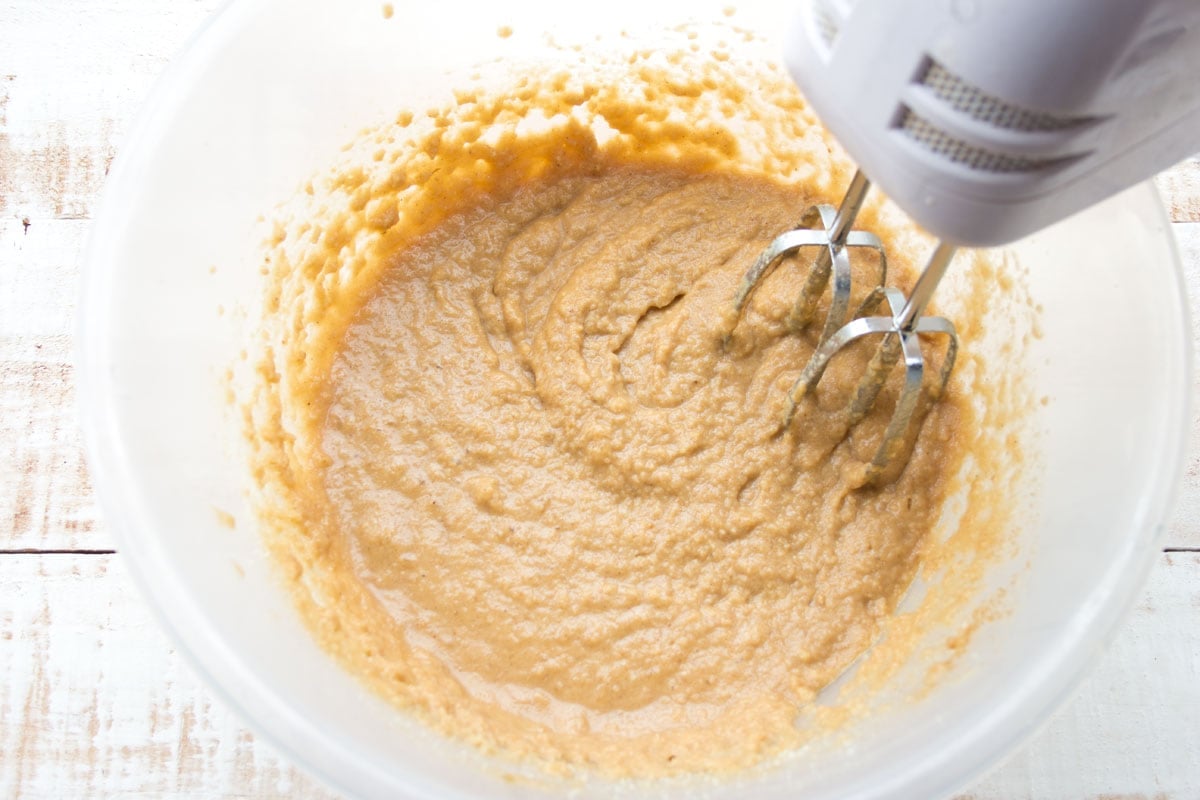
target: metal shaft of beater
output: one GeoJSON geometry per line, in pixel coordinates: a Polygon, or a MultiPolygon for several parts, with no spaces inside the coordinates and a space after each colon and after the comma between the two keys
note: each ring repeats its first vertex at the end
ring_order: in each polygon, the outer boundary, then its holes
{"type": "MultiPolygon", "coordinates": [[[[858,168],[840,204],[832,227],[831,238],[835,246],[839,247],[844,245],[848,233],[861,207],[866,195],[870,188],[871,183],[862,170],[858,168]]],[[[829,258],[826,250],[824,257],[829,258]]]]}
{"type": "MultiPolygon", "coordinates": [[[[833,254],[844,246],[857,215],[871,186],[871,182],[862,170],[857,169],[837,210],[830,232],[830,247],[821,249],[789,318],[789,325],[796,331],[810,324],[819,297],[827,284],[832,266],[833,254]]],[[[821,338],[826,338],[832,331],[827,329],[821,338]]]]}
{"type": "Polygon", "coordinates": [[[918,278],[910,296],[900,314],[896,319],[896,326],[900,331],[911,332],[920,318],[938,285],[948,268],[957,249],[956,245],[941,241],[930,258],[925,268],[918,278]]]}

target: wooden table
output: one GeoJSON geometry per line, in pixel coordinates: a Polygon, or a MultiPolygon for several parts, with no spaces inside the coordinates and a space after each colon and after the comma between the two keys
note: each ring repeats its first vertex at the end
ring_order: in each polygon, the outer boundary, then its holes
{"type": "MultiPolygon", "coordinates": [[[[81,445],[73,385],[72,344],[81,250],[104,178],[128,124],[157,75],[219,0],[0,0],[0,795],[21,798],[150,797],[156,798],[269,797],[322,798],[334,796],[255,737],[182,662],[133,587],[96,506],[81,445]]],[[[964,795],[975,800],[1111,798],[1200,798],[1200,425],[1199,418],[1192,430],[1192,455],[1166,545],[1133,616],[1075,697],[1034,740],[964,795]]],[[[1200,159],[1192,158],[1159,177],[1187,269],[1195,318],[1200,286],[1200,159]]]]}

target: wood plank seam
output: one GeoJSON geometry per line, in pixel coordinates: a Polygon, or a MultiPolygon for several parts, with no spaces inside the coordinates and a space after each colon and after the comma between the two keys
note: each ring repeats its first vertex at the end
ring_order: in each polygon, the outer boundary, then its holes
{"type": "Polygon", "coordinates": [[[118,551],[110,549],[49,549],[27,548],[17,548],[15,549],[0,549],[0,556],[25,555],[62,555],[85,556],[114,555],[118,551]]]}

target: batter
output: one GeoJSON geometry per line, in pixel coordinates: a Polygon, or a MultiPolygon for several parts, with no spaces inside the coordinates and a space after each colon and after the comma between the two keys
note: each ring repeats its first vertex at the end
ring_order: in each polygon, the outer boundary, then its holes
{"type": "MultiPolygon", "coordinates": [[[[787,262],[761,288],[728,344],[729,310],[740,277],[767,243],[814,202],[832,200],[847,171],[786,78],[700,59],[651,64],[649,56],[627,63],[624,86],[552,74],[499,99],[472,95],[419,130],[408,114],[361,145],[367,166],[346,166],[308,188],[316,203],[275,235],[258,391],[248,409],[268,537],[310,625],[325,646],[381,693],[453,736],[554,769],[591,768],[610,775],[647,776],[743,768],[797,743],[796,713],[870,645],[910,582],[960,456],[964,415],[953,389],[927,416],[918,446],[898,481],[877,489],[858,489],[852,478],[890,408],[843,440],[835,409],[863,367],[853,354],[841,360],[791,430],[779,430],[786,393],[815,344],[785,325],[804,271],[787,262]],[[710,113],[711,103],[738,109],[740,130],[710,113]],[[749,136],[776,145],[752,151],[740,143],[749,136]],[[514,119],[544,122],[523,132],[514,119]]],[[[908,250],[869,209],[864,217],[894,254],[908,250]]]]}

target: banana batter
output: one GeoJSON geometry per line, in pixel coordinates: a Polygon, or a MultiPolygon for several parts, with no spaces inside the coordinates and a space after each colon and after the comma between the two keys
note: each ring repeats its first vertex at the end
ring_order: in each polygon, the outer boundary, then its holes
{"type": "MultiPolygon", "coordinates": [[[[314,632],[331,652],[383,694],[453,736],[554,769],[592,768],[609,775],[649,776],[746,767],[799,742],[796,713],[871,644],[911,580],[961,454],[966,416],[953,390],[927,416],[917,447],[900,479],[878,489],[856,487],[852,477],[891,408],[843,438],[836,408],[862,369],[861,354],[844,357],[791,429],[780,431],[786,392],[814,347],[813,334],[797,335],[785,323],[804,271],[786,262],[761,288],[728,344],[729,309],[739,278],[766,244],[814,202],[833,202],[848,173],[790,83],[777,72],[700,58],[658,61],[647,53],[621,66],[624,83],[563,73],[523,79],[514,93],[465,95],[452,107],[368,133],[337,170],[307,186],[308,206],[278,227],[266,268],[269,283],[257,390],[247,412],[268,539],[314,632]]],[[[869,208],[863,218],[898,256],[892,273],[905,275],[905,246],[869,208]]]]}

